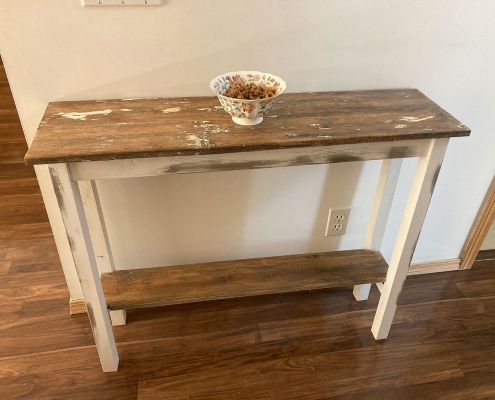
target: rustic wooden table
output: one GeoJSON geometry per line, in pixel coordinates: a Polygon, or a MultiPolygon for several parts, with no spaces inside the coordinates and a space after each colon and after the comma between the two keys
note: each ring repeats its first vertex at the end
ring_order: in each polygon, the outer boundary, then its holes
{"type": "Polygon", "coordinates": [[[261,125],[253,126],[236,126],[212,97],[192,98],[133,99],[50,103],[25,159],[27,164],[48,164],[81,285],[103,370],[114,371],[118,369],[118,356],[111,325],[125,324],[125,309],[302,290],[354,285],[354,295],[358,301],[367,299],[371,284],[376,283],[382,292],[372,328],[375,339],[385,339],[391,326],[398,297],[408,270],[450,137],[467,136],[471,131],[416,89],[363,91],[284,94],[261,125]],[[173,174],[221,171],[372,160],[383,160],[364,249],[131,270],[116,270],[94,180],[173,174]],[[390,263],[383,259],[380,249],[403,158],[420,157],[390,263]],[[182,279],[187,273],[187,285],[182,279]]]}

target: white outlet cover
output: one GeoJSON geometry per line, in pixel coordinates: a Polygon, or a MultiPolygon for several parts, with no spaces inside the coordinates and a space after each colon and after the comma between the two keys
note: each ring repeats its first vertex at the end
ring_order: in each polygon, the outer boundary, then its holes
{"type": "Polygon", "coordinates": [[[325,236],[337,236],[344,235],[346,232],[349,218],[350,214],[350,208],[340,208],[338,209],[330,209],[329,211],[326,229],[325,236]],[[339,229],[334,229],[334,226],[338,225],[342,225],[342,229],[338,230],[339,229]]]}
{"type": "Polygon", "coordinates": [[[83,6],[121,6],[119,7],[126,6],[162,6],[162,0],[82,0],[83,6]]]}

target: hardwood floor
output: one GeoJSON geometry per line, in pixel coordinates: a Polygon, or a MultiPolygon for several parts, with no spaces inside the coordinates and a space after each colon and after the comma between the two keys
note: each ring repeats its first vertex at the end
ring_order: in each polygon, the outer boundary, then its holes
{"type": "Polygon", "coordinates": [[[26,147],[13,105],[3,69],[0,64],[0,148],[9,150],[0,153],[0,336],[0,399],[22,398],[79,399],[316,399],[495,399],[495,260],[477,261],[471,270],[407,277],[389,338],[385,341],[375,342],[370,329],[379,294],[374,286],[367,302],[356,302],[350,288],[272,295],[127,311],[127,326],[114,327],[121,363],[117,373],[102,373],[86,314],[69,316],[67,288],[32,167],[25,166],[21,160],[26,147]]]}

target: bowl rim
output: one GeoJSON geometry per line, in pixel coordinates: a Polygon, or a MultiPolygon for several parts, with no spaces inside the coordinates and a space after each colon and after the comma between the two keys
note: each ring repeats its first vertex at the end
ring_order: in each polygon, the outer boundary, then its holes
{"type": "Polygon", "coordinates": [[[226,99],[231,100],[235,100],[243,102],[258,102],[258,101],[274,99],[281,95],[285,91],[287,87],[286,83],[283,79],[276,75],[269,73],[262,72],[258,71],[244,70],[239,71],[227,72],[218,75],[210,81],[209,89],[217,96],[226,99]],[[240,74],[248,75],[246,74],[261,75],[269,75],[275,79],[280,82],[280,92],[273,96],[268,98],[258,99],[237,99],[219,94],[214,90],[213,85],[215,81],[221,77],[228,75],[229,76],[235,75],[240,74]]]}

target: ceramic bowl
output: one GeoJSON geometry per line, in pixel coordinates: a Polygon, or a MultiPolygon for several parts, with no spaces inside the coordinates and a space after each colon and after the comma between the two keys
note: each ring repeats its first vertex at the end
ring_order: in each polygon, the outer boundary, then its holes
{"type": "Polygon", "coordinates": [[[235,72],[230,72],[222,74],[214,78],[210,83],[210,88],[217,96],[224,110],[231,115],[234,122],[241,125],[255,125],[261,123],[265,115],[270,111],[278,96],[284,92],[286,88],[286,82],[279,77],[274,75],[257,71],[239,71],[235,72]],[[223,95],[231,85],[227,77],[231,77],[233,81],[243,78],[246,83],[255,83],[259,85],[265,85],[268,87],[276,87],[277,89],[275,96],[269,98],[254,100],[234,99],[223,95]]]}

